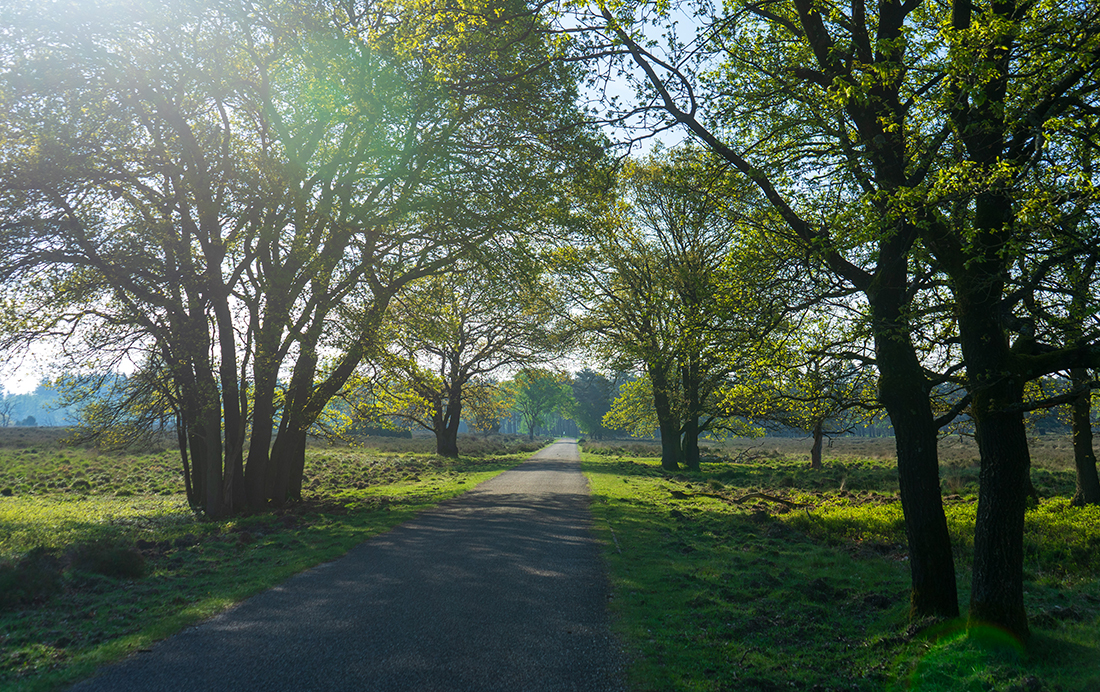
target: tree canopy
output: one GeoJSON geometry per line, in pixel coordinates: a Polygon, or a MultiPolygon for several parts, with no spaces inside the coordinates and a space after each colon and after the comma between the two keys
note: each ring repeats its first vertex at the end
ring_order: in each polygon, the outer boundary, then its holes
{"type": "MultiPolygon", "coordinates": [[[[856,2],[846,6],[794,0],[700,6],[690,29],[674,21],[669,6],[634,3],[578,5],[568,21],[586,27],[577,49],[618,69],[638,92],[631,107],[607,112],[606,121],[640,124],[644,133],[677,125],[751,182],[782,223],[772,236],[790,240],[862,295],[875,348],[879,396],[896,431],[901,492],[910,546],[914,613],[952,616],[957,610],[953,563],[938,487],[936,429],[947,421],[935,417],[929,400],[938,385],[962,373],[982,453],[983,469],[970,614],[974,624],[991,623],[1025,638],[1028,631],[1023,610],[1021,535],[1029,462],[1022,418],[1026,381],[1074,365],[1093,367],[1100,352],[1094,344],[1048,349],[1012,319],[1023,309],[1023,293],[1013,289],[1050,270],[1050,240],[1068,229],[1059,220],[1095,195],[1093,174],[1082,169],[1078,145],[1094,148],[1096,131],[1082,126],[1095,113],[1100,30],[1095,8],[1086,3],[856,2]],[[937,310],[949,341],[945,368],[925,367],[921,309],[929,303],[937,310]]],[[[1062,259],[1090,254],[1084,241],[1062,259]]]]}
{"type": "Polygon", "coordinates": [[[578,124],[573,68],[545,60],[547,48],[527,12],[420,41],[436,17],[471,11],[457,6],[427,17],[413,4],[348,6],[322,3],[120,3],[87,6],[6,8],[11,24],[3,86],[4,172],[0,195],[8,222],[3,227],[6,344],[13,347],[56,336],[75,362],[114,366],[153,353],[167,370],[181,414],[201,505],[212,516],[300,496],[305,434],[365,357],[378,347],[379,331],[393,297],[412,281],[442,271],[490,239],[566,213],[556,185],[600,150],[582,129],[567,139],[555,134],[578,124]],[[458,64],[448,62],[456,50],[468,56],[458,64]]]}
{"type": "Polygon", "coordinates": [[[572,417],[593,437],[612,427],[661,433],[663,468],[699,470],[699,436],[758,419],[812,430],[817,457],[830,421],[853,425],[853,412],[882,407],[895,431],[900,492],[909,546],[913,616],[955,617],[959,608],[951,541],[940,492],[938,435],[963,420],[978,440],[982,465],[969,619],[1026,638],[1022,534],[1030,478],[1027,415],[1067,405],[1078,452],[1078,503],[1100,503],[1091,422],[1100,356],[1096,150],[1100,145],[1100,9],[1088,2],[731,0],[720,4],[410,0],[186,0],[172,4],[135,0],[42,5],[0,1],[0,346],[12,352],[51,340],[73,372],[73,396],[95,402],[84,415],[89,435],[112,428],[122,442],[156,421],[173,420],[192,504],[214,517],[300,498],[307,436],[341,395],[373,417],[401,416],[436,433],[438,453],[456,456],[459,419],[491,432],[509,407],[519,412],[532,437],[553,410],[572,417]],[[548,358],[576,335],[601,369],[634,377],[620,388],[588,369],[569,379],[548,358]],[[636,156],[635,148],[671,129],[689,141],[636,156]],[[630,146],[616,159],[607,152],[611,136],[630,146]]]}

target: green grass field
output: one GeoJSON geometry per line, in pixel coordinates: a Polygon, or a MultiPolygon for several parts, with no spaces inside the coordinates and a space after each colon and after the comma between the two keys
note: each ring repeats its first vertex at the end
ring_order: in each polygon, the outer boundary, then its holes
{"type": "MultiPolygon", "coordinates": [[[[963,623],[910,623],[907,618],[909,578],[904,534],[893,459],[883,442],[857,438],[827,450],[825,470],[808,470],[806,440],[739,441],[711,448],[701,474],[662,472],[654,446],[587,442],[582,460],[593,491],[593,510],[612,580],[614,621],[632,656],[631,685],[636,690],[975,690],[1098,690],[1100,682],[1100,510],[1067,506],[1073,488],[1072,455],[1036,453],[1034,477],[1044,501],[1027,514],[1026,599],[1033,635],[1026,648],[996,632],[965,633],[963,623]]],[[[976,457],[954,448],[944,455],[944,495],[955,548],[960,604],[964,614],[968,597],[977,478],[976,457]]]]}
{"type": "Polygon", "coordinates": [[[90,674],[98,665],[123,657],[316,564],[339,557],[356,544],[519,463],[545,442],[506,438],[465,438],[459,443],[468,453],[454,461],[433,456],[432,440],[380,439],[377,447],[339,448],[320,445],[308,450],[304,501],[282,510],[215,522],[199,521],[186,506],[176,453],[154,448],[139,454],[113,454],[60,445],[58,432],[38,429],[0,429],[0,690],[55,690],[90,674]]]}
{"type": "MultiPolygon", "coordinates": [[[[1066,505],[1073,488],[1072,459],[1063,440],[1037,439],[1033,477],[1044,500],[1027,517],[1027,599],[1034,637],[1025,648],[991,633],[967,638],[959,622],[930,629],[907,621],[908,568],[890,439],[840,439],[826,452],[826,469],[808,470],[806,440],[733,440],[709,449],[703,474],[667,474],[658,467],[655,445],[643,443],[585,443],[584,466],[593,491],[593,510],[613,582],[615,624],[633,660],[629,676],[635,690],[1100,690],[1100,512],[1066,505]]],[[[53,588],[0,609],[0,690],[55,690],[91,673],[97,665],[120,658],[319,562],[336,558],[363,540],[520,462],[531,450],[522,440],[464,439],[465,456],[453,462],[432,456],[431,440],[379,440],[375,447],[357,449],[317,446],[309,450],[305,502],[280,511],[217,522],[199,522],[183,503],[177,456],[166,446],[122,455],[62,446],[51,431],[0,428],[0,597],[6,568],[34,562],[62,567],[53,588]],[[119,547],[140,558],[140,577],[90,568],[87,556],[119,547]]],[[[977,480],[976,451],[953,439],[943,455],[944,495],[956,552],[960,603],[965,611],[977,480]]]]}

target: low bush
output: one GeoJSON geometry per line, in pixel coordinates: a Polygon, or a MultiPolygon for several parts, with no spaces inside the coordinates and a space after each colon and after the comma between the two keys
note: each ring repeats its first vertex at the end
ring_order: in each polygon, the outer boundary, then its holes
{"type": "Polygon", "coordinates": [[[61,587],[61,562],[51,549],[37,546],[17,561],[0,561],[0,610],[43,600],[59,591],[61,587]]]}
{"type": "Polygon", "coordinates": [[[108,577],[134,579],[142,577],[145,571],[145,560],[141,553],[131,547],[109,540],[99,540],[75,545],[70,554],[70,569],[103,575],[108,577]]]}

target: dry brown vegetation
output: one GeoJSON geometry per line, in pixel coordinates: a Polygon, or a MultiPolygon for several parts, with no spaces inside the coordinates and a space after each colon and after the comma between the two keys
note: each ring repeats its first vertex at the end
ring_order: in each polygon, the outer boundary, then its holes
{"type": "MultiPolygon", "coordinates": [[[[805,456],[808,461],[813,439],[807,437],[768,437],[758,438],[731,438],[721,441],[707,441],[703,443],[704,453],[734,458],[741,454],[771,458],[805,456]]],[[[825,460],[844,461],[855,459],[892,460],[896,455],[894,437],[866,437],[848,436],[826,441],[825,460]]],[[[1071,436],[1064,434],[1048,434],[1029,437],[1033,467],[1055,471],[1074,469],[1074,456],[1071,436]]],[[[954,435],[940,439],[939,454],[941,465],[948,467],[978,467],[979,455],[976,443],[972,437],[954,435]]],[[[640,456],[660,456],[659,442],[649,440],[613,440],[604,442],[586,441],[586,451],[597,452],[599,448],[620,448],[640,456]]],[[[1100,438],[1095,444],[1096,453],[1100,457],[1100,438]]]]}

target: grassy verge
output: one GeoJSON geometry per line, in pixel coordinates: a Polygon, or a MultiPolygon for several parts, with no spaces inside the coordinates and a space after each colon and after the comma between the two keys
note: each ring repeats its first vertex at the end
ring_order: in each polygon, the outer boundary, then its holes
{"type": "MultiPolygon", "coordinates": [[[[989,631],[966,637],[961,623],[908,623],[908,566],[892,459],[829,458],[824,471],[809,471],[804,459],[777,453],[705,464],[703,474],[665,474],[655,458],[587,452],[582,463],[594,493],[593,510],[612,578],[614,622],[633,656],[629,682],[635,690],[1081,690],[1100,690],[1100,513],[1069,507],[1065,498],[1049,498],[1028,514],[1026,589],[1033,636],[1026,648],[989,631]]],[[[969,588],[975,488],[959,485],[947,501],[955,547],[960,600],[964,610],[969,588]]],[[[1062,471],[1053,468],[1053,485],[1063,485],[1062,471]]]]}
{"type": "MultiPolygon", "coordinates": [[[[451,460],[404,450],[387,440],[387,450],[317,447],[307,453],[307,499],[286,509],[216,522],[199,521],[189,510],[178,490],[179,476],[162,451],[139,455],[112,455],[52,446],[48,441],[23,448],[0,448],[0,483],[13,490],[11,496],[0,496],[0,690],[53,690],[87,676],[98,666],[117,659],[210,616],[313,565],[339,557],[356,544],[523,461],[533,447],[515,440],[481,455],[451,460]],[[15,568],[42,565],[51,587],[18,599],[2,597],[20,587],[19,579],[38,574],[15,568]]],[[[475,454],[485,446],[468,441],[475,454]]]]}

